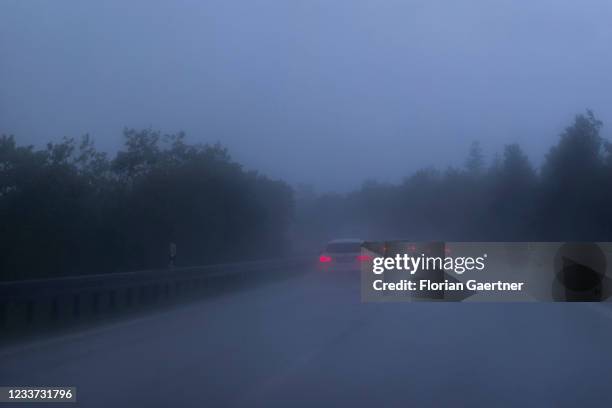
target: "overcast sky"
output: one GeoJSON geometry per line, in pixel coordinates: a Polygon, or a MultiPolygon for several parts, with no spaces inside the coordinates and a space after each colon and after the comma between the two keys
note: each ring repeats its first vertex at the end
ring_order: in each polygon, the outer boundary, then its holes
{"type": "Polygon", "coordinates": [[[558,1],[507,1],[283,0],[64,1],[0,0],[0,132],[14,134],[20,143],[39,144],[62,137],[91,133],[99,148],[112,151],[120,145],[123,127],[152,127],[167,132],[185,129],[190,141],[222,142],[243,165],[292,183],[309,182],[322,190],[354,188],[367,178],[396,182],[419,167],[462,164],[471,141],[480,140],[488,156],[512,141],[520,143],[537,164],[575,114],[591,108],[604,123],[604,136],[612,132],[612,2],[608,0],[558,1]]]}

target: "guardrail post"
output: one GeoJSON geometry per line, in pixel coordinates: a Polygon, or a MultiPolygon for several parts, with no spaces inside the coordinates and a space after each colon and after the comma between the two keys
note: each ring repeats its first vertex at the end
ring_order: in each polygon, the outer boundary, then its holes
{"type": "Polygon", "coordinates": [[[79,319],[80,317],[80,296],[79,294],[75,294],[74,296],[73,294],[73,318],[75,319],[79,319]]]}
{"type": "Polygon", "coordinates": [[[53,323],[56,323],[59,319],[59,300],[57,296],[52,299],[51,315],[51,319],[53,323]]]}
{"type": "Polygon", "coordinates": [[[126,304],[128,308],[131,308],[133,305],[133,289],[132,287],[128,287],[126,291],[126,304]]]}
{"type": "Polygon", "coordinates": [[[140,286],[138,292],[138,298],[137,302],[140,306],[141,305],[145,303],[145,295],[146,287],[144,286],[140,286]]]}
{"type": "Polygon", "coordinates": [[[6,328],[7,326],[7,311],[8,305],[7,307],[7,302],[0,302],[0,328],[6,328]]]}
{"type": "Polygon", "coordinates": [[[109,308],[111,312],[115,312],[116,308],[116,290],[111,290],[109,294],[109,308]]]}
{"type": "Polygon", "coordinates": [[[29,299],[28,298],[26,305],[26,321],[28,325],[32,325],[34,318],[34,304],[33,300],[29,299]]]}
{"type": "Polygon", "coordinates": [[[98,316],[99,314],[99,294],[98,292],[94,292],[93,294],[92,303],[92,311],[94,316],[98,316]]]}

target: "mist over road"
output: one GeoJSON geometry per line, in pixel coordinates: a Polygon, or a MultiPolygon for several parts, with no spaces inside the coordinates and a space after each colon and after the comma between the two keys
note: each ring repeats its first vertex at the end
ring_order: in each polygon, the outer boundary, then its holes
{"type": "Polygon", "coordinates": [[[606,304],[388,303],[361,303],[358,279],[343,279],[314,271],[294,278],[206,300],[143,317],[0,351],[0,384],[20,386],[77,386],[78,407],[322,406],[596,406],[612,406],[610,382],[612,371],[612,310],[606,304]]]}

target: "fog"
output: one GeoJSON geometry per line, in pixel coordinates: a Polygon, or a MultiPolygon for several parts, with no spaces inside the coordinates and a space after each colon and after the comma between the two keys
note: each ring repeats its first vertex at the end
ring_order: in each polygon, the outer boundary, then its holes
{"type": "Polygon", "coordinates": [[[18,142],[38,145],[67,136],[92,135],[98,148],[112,152],[120,147],[123,127],[159,129],[164,132],[186,131],[190,142],[221,142],[239,163],[290,183],[310,183],[320,190],[351,190],[367,179],[396,182],[422,167],[462,164],[471,142],[479,139],[488,158],[509,143],[519,143],[536,166],[575,114],[590,108],[608,127],[612,120],[612,53],[612,3],[605,0],[520,2],[512,1],[299,1],[110,1],[94,3],[4,0],[0,6],[0,133],[14,134],[18,142]]]}
{"type": "MultiPolygon", "coordinates": [[[[75,387],[82,407],[323,406],[612,406],[610,389],[612,329],[610,305],[591,302],[610,300],[610,252],[603,254],[612,238],[612,1],[290,0],[0,0],[0,402],[7,391],[27,395],[26,387],[75,387]],[[369,297],[370,248],[387,257],[406,250],[423,260],[437,254],[466,266],[473,254],[457,242],[516,243],[475,255],[488,263],[478,273],[479,284],[493,283],[501,276],[525,285],[519,299],[538,303],[477,303],[488,297],[469,288],[395,304],[396,296],[369,297]],[[336,251],[331,240],[353,238],[350,251],[336,251]],[[535,289],[527,286],[529,271],[539,274],[535,289]],[[541,256],[533,242],[557,249],[541,256]],[[542,299],[573,301],[569,304],[541,304],[542,299]],[[440,304],[443,299],[466,304],[440,304]]],[[[437,267],[427,279],[457,281],[437,267]]],[[[401,270],[375,276],[395,284],[401,270]]]]}

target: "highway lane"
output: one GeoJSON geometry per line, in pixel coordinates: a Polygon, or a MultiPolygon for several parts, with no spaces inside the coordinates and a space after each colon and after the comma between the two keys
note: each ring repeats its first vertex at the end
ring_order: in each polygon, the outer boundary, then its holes
{"type": "Polygon", "coordinates": [[[91,407],[322,406],[536,406],[541,407],[612,406],[612,310],[604,305],[570,304],[414,303],[360,303],[358,280],[339,279],[314,272],[131,320],[0,351],[0,385],[62,385],[78,387],[79,406],[91,407]]]}

